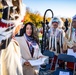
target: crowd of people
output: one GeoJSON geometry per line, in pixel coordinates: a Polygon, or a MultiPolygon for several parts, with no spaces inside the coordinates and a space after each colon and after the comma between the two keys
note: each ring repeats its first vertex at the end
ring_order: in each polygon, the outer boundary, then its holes
{"type": "MultiPolygon", "coordinates": [[[[21,63],[23,70],[23,75],[37,75],[40,67],[40,65],[36,66],[32,66],[29,61],[30,60],[36,61],[34,60],[41,58],[47,58],[48,60],[48,57],[44,56],[41,52],[41,50],[39,46],[39,42],[40,44],[39,40],[35,25],[31,22],[26,23],[22,28],[21,26],[21,29],[20,36],[13,36],[13,39],[14,40],[18,41],[14,43],[18,44],[16,45],[20,47],[21,59],[21,63]]],[[[48,35],[49,43],[47,44],[49,48],[47,49],[50,51],[55,53],[54,62],[55,65],[57,58],[57,56],[62,53],[68,54],[68,51],[72,50],[75,54],[76,52],[76,14],[72,19],[71,27],[67,29],[67,27],[66,28],[66,30],[63,30],[62,27],[64,24],[63,24],[62,20],[57,17],[54,17],[49,23],[48,35]]],[[[67,25],[65,25],[66,27],[67,25]]],[[[11,41],[13,42],[15,41],[13,41],[11,41]]],[[[55,67],[54,65],[53,67],[55,67]]]]}
{"type": "MultiPolygon", "coordinates": [[[[1,73],[2,71],[1,75],[38,75],[40,67],[40,65],[45,64],[47,62],[49,65],[51,62],[51,60],[49,58],[49,57],[42,54],[41,52],[42,52],[40,47],[40,43],[37,30],[36,29],[35,25],[31,22],[27,22],[26,24],[21,26],[22,25],[17,25],[19,26],[15,28],[13,32],[11,38],[12,36],[12,39],[9,44],[5,49],[2,49],[1,56],[1,73]],[[38,62],[38,64],[34,63],[34,61],[39,60],[37,59],[42,60],[44,60],[43,63],[38,62]],[[18,31],[20,34],[20,36],[17,35],[18,31]],[[31,62],[33,62],[33,66],[31,63],[31,62]],[[48,62],[49,60],[50,60],[50,62],[48,62]],[[10,59],[10,63],[9,61],[10,59]]],[[[76,53],[76,14],[74,17],[73,15],[72,22],[69,28],[67,27],[69,26],[67,18],[66,20],[63,24],[63,22],[60,18],[56,17],[53,17],[51,21],[49,22],[49,26],[47,31],[47,35],[46,36],[48,40],[47,47],[49,47],[44,49],[51,51],[49,52],[54,52],[55,56],[54,57],[52,70],[55,70],[55,65],[57,60],[57,56],[62,53],[65,54],[69,55],[69,51],[73,51],[71,52],[76,53]],[[65,26],[65,30],[64,31],[63,26],[65,26]]],[[[68,63],[68,68],[72,69],[72,67],[73,63],[68,63]]],[[[59,65],[60,64],[59,66],[63,65],[60,61],[59,65]]],[[[70,54],[71,55],[76,57],[76,55],[70,54]]],[[[43,33],[43,30],[40,32],[43,33]]],[[[1,27],[4,25],[0,24],[2,25],[1,27]]]]}
{"type": "MultiPolygon", "coordinates": [[[[65,32],[62,28],[63,24],[61,20],[57,17],[55,17],[51,20],[49,24],[50,28],[48,30],[48,34],[49,44],[47,44],[49,48],[49,50],[55,53],[54,62],[56,62],[57,58],[58,55],[62,53],[68,54],[68,50],[70,49],[73,50],[74,54],[76,51],[76,14],[72,19],[72,21],[70,29],[66,27],[66,31],[65,32]]],[[[36,33],[35,29],[37,28],[35,28],[33,23],[29,22],[27,23],[26,23],[24,27],[23,27],[21,32],[22,32],[20,37],[16,37],[16,39],[18,42],[20,46],[21,52],[21,58],[23,66],[24,64],[23,69],[24,68],[23,71],[25,75],[29,75],[31,72],[31,75],[36,75],[35,69],[36,71],[36,69],[39,70],[39,67],[37,66],[32,66],[28,60],[31,59],[36,60],[34,59],[43,58],[44,56],[44,54],[43,56],[39,47],[39,42],[38,35],[34,33],[36,33]],[[33,70],[31,71],[30,72],[30,73],[26,70],[33,70]],[[25,69],[24,67],[25,66],[25,69]]],[[[55,67],[54,65],[53,67],[55,67]]]]}

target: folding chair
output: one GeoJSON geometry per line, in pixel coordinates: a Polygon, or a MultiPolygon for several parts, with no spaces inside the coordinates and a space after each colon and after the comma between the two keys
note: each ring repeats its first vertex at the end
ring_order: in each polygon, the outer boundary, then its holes
{"type": "MultiPolygon", "coordinates": [[[[76,58],[74,56],[63,54],[59,54],[57,60],[55,68],[55,72],[54,70],[53,75],[75,75],[75,66],[76,58]],[[71,62],[74,63],[74,69],[72,70],[68,69],[67,66],[67,62],[71,62]],[[60,67],[59,69],[58,62],[59,60],[64,61],[65,65],[64,64],[65,68],[64,69],[60,67]],[[66,62],[66,63],[65,64],[65,62],[66,62]]],[[[62,65],[63,65],[63,64],[62,63],[62,65]]]]}
{"type": "Polygon", "coordinates": [[[48,63],[41,65],[39,72],[39,75],[50,75],[51,74],[51,70],[50,72],[53,62],[53,59],[55,54],[53,54],[55,53],[48,50],[45,50],[43,53],[43,55],[48,56],[50,60],[51,59],[52,59],[51,64],[48,63]]]}

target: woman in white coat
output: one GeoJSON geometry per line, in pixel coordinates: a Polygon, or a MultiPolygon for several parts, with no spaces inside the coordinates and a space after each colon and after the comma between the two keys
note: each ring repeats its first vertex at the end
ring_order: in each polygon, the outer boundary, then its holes
{"type": "Polygon", "coordinates": [[[39,47],[39,42],[37,34],[34,28],[35,28],[33,24],[31,22],[27,22],[29,23],[26,23],[22,30],[21,36],[22,35],[21,37],[16,37],[17,42],[18,41],[20,46],[22,59],[21,59],[23,67],[23,71],[24,75],[35,75],[36,73],[36,68],[37,70],[38,66],[32,66],[29,61],[30,60],[35,60],[39,58],[43,58],[44,57],[41,53],[39,47]]]}

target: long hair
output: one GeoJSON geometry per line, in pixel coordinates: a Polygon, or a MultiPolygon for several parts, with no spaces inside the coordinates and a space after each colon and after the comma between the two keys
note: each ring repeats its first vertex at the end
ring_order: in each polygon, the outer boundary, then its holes
{"type": "Polygon", "coordinates": [[[20,36],[21,35],[22,37],[25,32],[26,34],[26,28],[29,23],[30,27],[31,25],[32,31],[31,37],[33,37],[35,41],[39,44],[39,40],[37,32],[35,25],[31,22],[26,23],[25,25],[21,30],[20,36]]]}

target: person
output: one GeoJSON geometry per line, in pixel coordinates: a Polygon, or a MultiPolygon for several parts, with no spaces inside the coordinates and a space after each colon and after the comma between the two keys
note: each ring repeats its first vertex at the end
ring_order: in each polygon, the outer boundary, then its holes
{"type": "Polygon", "coordinates": [[[63,45],[63,39],[65,35],[65,34],[61,27],[62,27],[61,22],[63,22],[56,17],[55,16],[52,20],[50,25],[51,25],[50,29],[49,30],[49,41],[50,39],[49,44],[49,50],[54,51],[57,56],[59,53],[62,53],[63,45]]]}
{"type": "Polygon", "coordinates": [[[25,11],[25,7],[23,5],[22,0],[18,1],[20,0],[17,0],[13,2],[12,0],[8,2],[8,0],[3,0],[5,1],[1,0],[0,1],[0,5],[1,3],[3,7],[2,8],[2,14],[0,22],[0,45],[1,49],[0,47],[1,53],[1,75],[23,75],[22,66],[20,62],[21,55],[20,51],[20,47],[18,43],[15,39],[14,37],[16,33],[17,35],[17,33],[19,29],[23,23],[22,19],[23,20],[24,19],[25,11]],[[15,12],[17,8],[19,8],[18,13],[15,12]],[[18,29],[17,27],[18,25],[18,29]]]}
{"type": "MultiPolygon", "coordinates": [[[[68,29],[65,35],[65,44],[66,46],[64,51],[68,52],[67,53],[68,55],[70,51],[71,53],[69,54],[75,56],[76,54],[75,55],[76,51],[76,14],[74,17],[73,15],[71,27],[68,29]]],[[[69,68],[71,68],[72,70],[73,64],[70,64],[72,65],[68,64],[68,66],[69,68]],[[69,66],[70,65],[71,66],[69,67],[69,66]]]]}
{"type": "Polygon", "coordinates": [[[1,75],[23,75],[22,66],[20,62],[22,61],[20,61],[21,57],[20,48],[19,43],[15,40],[14,36],[16,35],[14,34],[17,34],[21,26],[21,22],[19,25],[14,28],[15,29],[11,31],[13,31],[11,35],[10,31],[6,32],[3,33],[5,33],[5,37],[4,36],[2,37],[6,39],[3,39],[7,41],[3,42],[3,47],[0,48],[2,48],[1,51],[1,75]],[[9,34],[6,33],[10,32],[9,33],[9,34]],[[7,38],[5,38],[6,36],[7,38]],[[8,35],[6,35],[6,34],[7,34],[8,35]],[[10,37],[9,38],[9,36],[10,36],[10,37]]]}
{"type": "Polygon", "coordinates": [[[39,46],[39,42],[37,34],[35,30],[36,29],[33,23],[29,22],[27,23],[26,23],[22,30],[22,31],[21,35],[20,33],[21,37],[16,37],[16,39],[18,42],[20,46],[22,59],[21,59],[23,67],[23,74],[26,75],[35,75],[39,68],[39,66],[35,66],[31,65],[31,62],[30,64],[29,60],[33,60],[33,61],[37,59],[42,58],[44,57],[40,51],[39,46]],[[34,30],[34,28],[35,28],[35,29],[34,30]]]}
{"type": "Polygon", "coordinates": [[[76,51],[74,48],[75,45],[76,47],[76,15],[75,15],[72,20],[72,23],[70,29],[69,28],[65,35],[66,42],[67,44],[67,48],[73,48],[74,52],[76,51]]]}
{"type": "Polygon", "coordinates": [[[69,24],[67,18],[64,23],[65,29],[66,27],[65,32],[69,29],[68,28],[69,24]]]}
{"type": "Polygon", "coordinates": [[[63,24],[62,20],[57,17],[55,17],[50,21],[49,26],[50,24],[49,35],[49,50],[54,52],[56,56],[54,57],[54,61],[52,69],[53,71],[55,69],[55,65],[57,58],[58,54],[63,53],[64,44],[63,40],[64,42],[64,38],[65,34],[63,30],[62,29],[63,24]]]}

